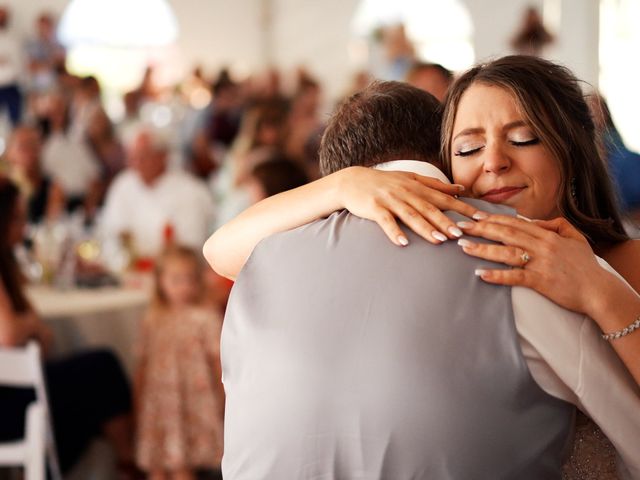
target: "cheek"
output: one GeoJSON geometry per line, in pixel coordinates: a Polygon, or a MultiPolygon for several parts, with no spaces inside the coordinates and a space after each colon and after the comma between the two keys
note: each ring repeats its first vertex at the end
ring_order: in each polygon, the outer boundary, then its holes
{"type": "Polygon", "coordinates": [[[476,170],[470,163],[457,160],[454,158],[452,161],[452,170],[451,168],[453,182],[464,186],[468,191],[471,190],[477,178],[476,170]]]}

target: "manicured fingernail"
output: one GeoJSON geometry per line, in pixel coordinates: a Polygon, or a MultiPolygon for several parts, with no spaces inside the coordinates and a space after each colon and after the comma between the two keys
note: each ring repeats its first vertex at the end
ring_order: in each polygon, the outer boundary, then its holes
{"type": "Polygon", "coordinates": [[[474,223],[465,221],[461,221],[456,223],[457,226],[463,229],[467,229],[472,228],[474,227],[474,223]]]}
{"type": "Polygon", "coordinates": [[[458,184],[454,184],[452,185],[460,191],[464,191],[466,188],[462,185],[458,184]]]}
{"type": "Polygon", "coordinates": [[[444,242],[448,240],[448,239],[445,235],[440,232],[436,231],[435,231],[431,233],[432,237],[439,241],[444,242]]]}
{"type": "Polygon", "coordinates": [[[524,220],[528,222],[532,222],[533,220],[527,217],[523,216],[519,214],[516,214],[517,218],[524,220]]]}
{"type": "Polygon", "coordinates": [[[401,235],[397,237],[398,243],[399,243],[403,246],[407,246],[409,243],[408,239],[405,236],[401,235]]]}
{"type": "Polygon", "coordinates": [[[475,273],[476,276],[481,276],[488,272],[488,270],[482,269],[476,269],[474,273],[475,273]]]}
{"type": "Polygon", "coordinates": [[[471,217],[475,220],[483,220],[489,217],[488,216],[486,213],[482,212],[477,212],[471,217]]]}
{"type": "Polygon", "coordinates": [[[456,237],[460,237],[464,234],[463,233],[459,228],[452,226],[448,228],[449,233],[456,237]]]}
{"type": "Polygon", "coordinates": [[[459,239],[457,243],[461,246],[464,247],[473,247],[475,244],[472,242],[466,239],[459,239]]]}

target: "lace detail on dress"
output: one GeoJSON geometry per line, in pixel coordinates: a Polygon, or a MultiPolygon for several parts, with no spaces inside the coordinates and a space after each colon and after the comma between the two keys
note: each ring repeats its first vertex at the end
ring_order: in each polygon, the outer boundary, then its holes
{"type": "Polygon", "coordinates": [[[616,465],[616,452],[613,446],[596,424],[579,412],[576,419],[576,433],[572,453],[563,467],[563,480],[618,480],[616,465]]]}

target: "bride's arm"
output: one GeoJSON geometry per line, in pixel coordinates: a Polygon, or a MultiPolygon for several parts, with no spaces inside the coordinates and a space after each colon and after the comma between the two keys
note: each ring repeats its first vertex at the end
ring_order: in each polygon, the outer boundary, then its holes
{"type": "Polygon", "coordinates": [[[204,256],[215,271],[226,278],[234,279],[259,241],[272,234],[288,230],[327,216],[334,212],[345,208],[354,214],[378,223],[390,240],[397,245],[405,245],[407,240],[395,217],[428,241],[437,245],[448,238],[457,238],[461,233],[450,219],[442,214],[442,210],[453,210],[469,217],[481,215],[475,208],[452,197],[462,191],[461,186],[445,184],[435,179],[407,172],[385,172],[363,167],[350,167],[298,188],[268,198],[254,205],[216,231],[206,242],[203,249],[204,256]]]}
{"type": "MultiPolygon", "coordinates": [[[[478,244],[467,239],[461,243],[466,254],[521,268],[509,269],[481,270],[477,272],[484,281],[497,284],[526,286],[533,289],[565,308],[586,314],[593,319],[604,333],[618,332],[633,324],[640,316],[640,299],[637,272],[640,267],[640,242],[628,241],[618,247],[626,252],[625,264],[620,274],[629,273],[628,283],[599,264],[585,237],[563,218],[532,223],[515,218],[500,216],[491,216],[485,221],[461,225],[465,233],[504,243],[504,245],[478,244]],[[522,256],[526,251],[530,258],[527,262],[522,256]]],[[[609,341],[636,381],[640,386],[640,327],[627,334],[609,341]]],[[[613,267],[620,266],[617,257],[613,267]]]]}

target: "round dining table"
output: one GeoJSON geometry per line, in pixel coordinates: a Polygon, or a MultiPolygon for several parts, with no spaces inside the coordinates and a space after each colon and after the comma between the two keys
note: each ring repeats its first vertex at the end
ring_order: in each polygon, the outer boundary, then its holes
{"type": "Polygon", "coordinates": [[[27,288],[27,294],[37,312],[52,329],[54,337],[53,355],[62,355],[93,347],[105,347],[110,349],[120,358],[127,373],[131,375],[134,368],[134,349],[139,321],[148,303],[150,295],[148,287],[141,285],[135,287],[127,286],[114,286],[94,288],[81,288],[57,289],[51,286],[33,285],[27,288]]]}

